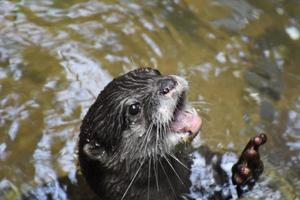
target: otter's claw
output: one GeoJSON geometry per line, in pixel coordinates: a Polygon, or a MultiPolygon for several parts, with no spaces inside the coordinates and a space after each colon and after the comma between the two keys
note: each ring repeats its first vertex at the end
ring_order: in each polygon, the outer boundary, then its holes
{"type": "Polygon", "coordinates": [[[239,196],[240,196],[245,192],[251,190],[257,180],[262,173],[264,168],[263,163],[260,159],[259,150],[260,145],[263,145],[267,140],[267,139],[266,135],[262,133],[250,139],[239,158],[238,162],[232,167],[232,181],[234,185],[237,185],[237,191],[239,196]]]}

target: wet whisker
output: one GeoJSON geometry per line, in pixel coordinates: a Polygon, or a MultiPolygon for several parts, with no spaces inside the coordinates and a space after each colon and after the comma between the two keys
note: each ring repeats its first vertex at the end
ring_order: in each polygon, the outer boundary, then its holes
{"type": "Polygon", "coordinates": [[[149,165],[148,168],[148,185],[147,189],[148,187],[147,192],[147,196],[148,200],[149,200],[149,194],[150,196],[149,191],[150,185],[151,171],[151,162],[152,158],[150,157],[148,165],[149,165]]]}
{"type": "Polygon", "coordinates": [[[124,193],[121,199],[122,200],[124,199],[126,195],[133,183],[138,174],[141,169],[143,164],[144,164],[145,158],[144,158],[139,167],[137,171],[131,181],[124,193]]]}
{"type": "Polygon", "coordinates": [[[154,123],[151,123],[148,128],[146,132],[145,137],[141,145],[142,148],[144,148],[144,153],[146,157],[148,155],[146,155],[147,153],[147,148],[149,141],[149,136],[152,134],[150,134],[152,130],[153,124],[154,123]]]}
{"type": "Polygon", "coordinates": [[[174,195],[175,197],[176,195],[176,193],[170,180],[168,175],[165,170],[165,169],[160,160],[159,161],[160,165],[166,177],[172,191],[174,195]]]}
{"type": "Polygon", "coordinates": [[[179,180],[182,184],[183,185],[186,187],[187,187],[184,182],[183,182],[181,178],[175,169],[166,156],[163,156],[173,171],[179,180]]]}
{"type": "Polygon", "coordinates": [[[184,164],[173,154],[169,152],[168,151],[168,155],[169,155],[176,161],[186,169],[190,171],[192,171],[184,164]]]}

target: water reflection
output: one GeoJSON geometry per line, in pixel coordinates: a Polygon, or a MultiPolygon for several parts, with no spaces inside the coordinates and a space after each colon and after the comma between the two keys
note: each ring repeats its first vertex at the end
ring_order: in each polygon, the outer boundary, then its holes
{"type": "MultiPolygon", "coordinates": [[[[14,199],[23,192],[44,182],[51,182],[59,177],[68,177],[68,181],[76,185],[77,173],[76,143],[81,119],[99,92],[113,77],[138,66],[157,66],[162,72],[185,75],[191,84],[190,100],[210,103],[196,105],[199,111],[205,119],[201,142],[222,153],[226,151],[238,152],[251,135],[259,131],[268,132],[270,140],[265,152],[266,172],[260,183],[267,187],[259,187],[250,194],[251,198],[294,199],[300,195],[299,167],[300,131],[300,72],[298,66],[300,62],[299,23],[300,6],[298,1],[228,1],[220,0],[208,1],[204,0],[144,1],[86,1],[80,0],[58,1],[10,1],[2,0],[0,4],[0,176],[0,197],[14,199]]],[[[61,187],[54,181],[51,190],[66,199],[65,188],[61,187]]]]}

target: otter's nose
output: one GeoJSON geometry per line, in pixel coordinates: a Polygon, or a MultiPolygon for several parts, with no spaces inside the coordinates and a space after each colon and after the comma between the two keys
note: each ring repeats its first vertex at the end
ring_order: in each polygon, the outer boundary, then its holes
{"type": "Polygon", "coordinates": [[[160,93],[165,95],[166,94],[167,94],[176,87],[177,83],[177,81],[172,78],[166,78],[162,80],[161,79],[160,86],[160,90],[159,88],[160,93]]]}

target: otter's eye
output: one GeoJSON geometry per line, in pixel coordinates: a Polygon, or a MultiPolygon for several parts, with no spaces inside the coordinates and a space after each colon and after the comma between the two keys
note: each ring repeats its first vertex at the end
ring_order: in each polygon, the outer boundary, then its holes
{"type": "Polygon", "coordinates": [[[129,109],[129,113],[132,115],[135,115],[139,113],[141,108],[139,104],[140,103],[137,103],[130,105],[129,109]]]}

